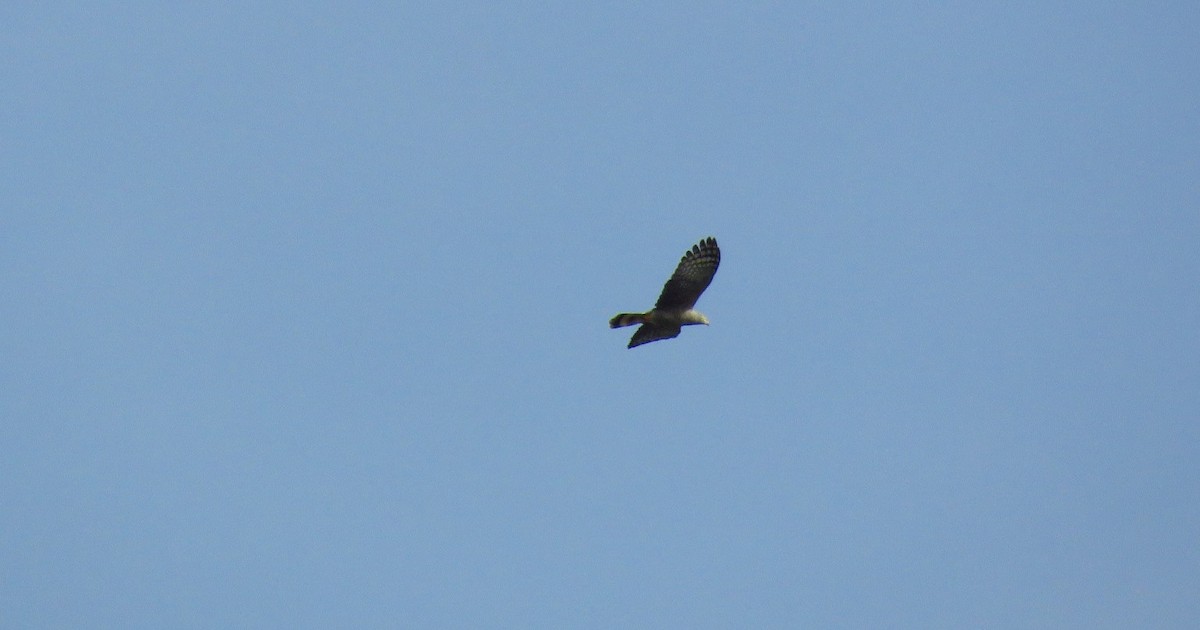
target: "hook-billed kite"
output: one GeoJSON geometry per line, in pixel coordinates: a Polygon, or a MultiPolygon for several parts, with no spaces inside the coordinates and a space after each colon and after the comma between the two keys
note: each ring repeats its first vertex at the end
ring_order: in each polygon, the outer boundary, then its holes
{"type": "Polygon", "coordinates": [[[682,258],[673,274],[666,283],[653,310],[643,313],[624,313],[614,316],[610,321],[611,328],[642,324],[629,341],[628,348],[659,340],[673,338],[680,335],[682,325],[709,324],[707,317],[693,308],[701,295],[711,282],[718,268],[720,260],[720,251],[714,238],[708,237],[692,247],[682,258]]]}

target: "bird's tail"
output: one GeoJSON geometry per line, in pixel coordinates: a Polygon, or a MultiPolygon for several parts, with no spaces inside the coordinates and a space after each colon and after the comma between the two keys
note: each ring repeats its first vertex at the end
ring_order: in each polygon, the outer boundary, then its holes
{"type": "Polygon", "coordinates": [[[614,316],[610,321],[610,328],[617,328],[645,323],[646,319],[645,314],[639,313],[624,313],[614,316]]]}

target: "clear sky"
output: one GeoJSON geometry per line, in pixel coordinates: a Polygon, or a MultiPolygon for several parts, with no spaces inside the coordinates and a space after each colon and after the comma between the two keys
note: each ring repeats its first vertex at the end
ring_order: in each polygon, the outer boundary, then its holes
{"type": "Polygon", "coordinates": [[[14,3],[0,9],[0,622],[8,628],[710,628],[1186,628],[1200,618],[1200,8],[1195,2],[839,3],[398,3],[14,3]],[[608,330],[613,313],[648,308],[685,249],[709,234],[721,242],[723,265],[699,306],[713,324],[628,351],[629,329],[608,330]]]}

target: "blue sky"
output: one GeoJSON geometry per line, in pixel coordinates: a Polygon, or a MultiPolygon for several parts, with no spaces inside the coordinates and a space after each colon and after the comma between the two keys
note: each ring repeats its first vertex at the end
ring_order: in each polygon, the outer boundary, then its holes
{"type": "Polygon", "coordinates": [[[0,277],[6,298],[0,304],[0,614],[7,627],[1063,628],[1189,627],[1200,614],[1200,81],[1200,9],[1191,3],[633,3],[311,4],[17,3],[0,10],[0,277]],[[699,305],[713,323],[635,350],[605,324],[613,313],[649,307],[683,251],[708,234],[721,241],[723,266],[699,305]]]}

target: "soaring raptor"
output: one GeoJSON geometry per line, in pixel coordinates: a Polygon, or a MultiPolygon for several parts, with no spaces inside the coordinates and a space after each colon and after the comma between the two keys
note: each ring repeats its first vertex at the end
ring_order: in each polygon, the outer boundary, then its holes
{"type": "Polygon", "coordinates": [[[720,251],[714,238],[708,237],[692,247],[682,258],[673,274],[666,283],[653,310],[643,313],[625,313],[614,316],[609,322],[611,328],[641,324],[629,342],[628,348],[659,340],[673,338],[679,335],[683,325],[702,324],[706,325],[710,323],[707,317],[693,308],[699,297],[712,281],[720,263],[720,251]]]}

